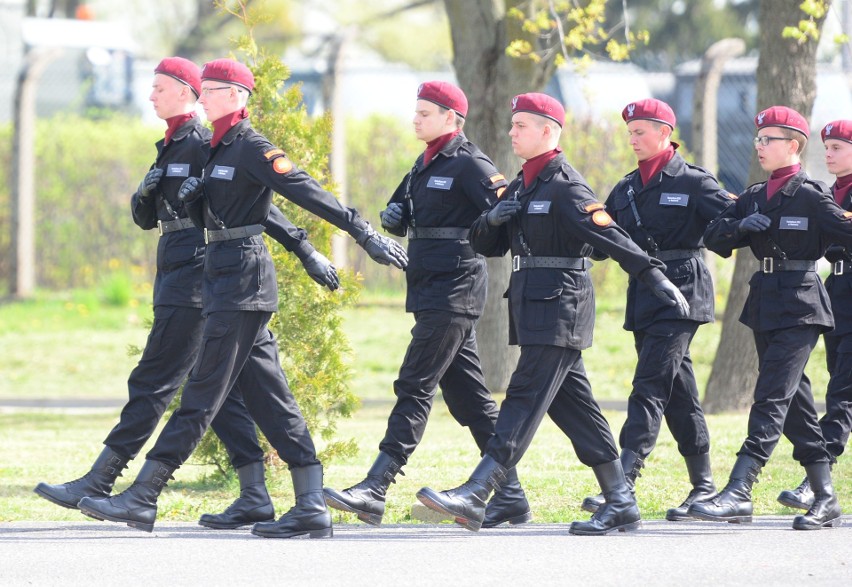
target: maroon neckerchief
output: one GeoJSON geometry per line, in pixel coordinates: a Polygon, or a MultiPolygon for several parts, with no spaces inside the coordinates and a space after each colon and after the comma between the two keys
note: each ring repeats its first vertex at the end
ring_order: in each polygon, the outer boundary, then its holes
{"type": "Polygon", "coordinates": [[[427,142],[427,147],[424,152],[423,161],[423,167],[427,166],[438,152],[445,147],[447,143],[459,134],[462,130],[458,129],[454,131],[443,135],[437,138],[427,142]]]}
{"type": "Polygon", "coordinates": [[[166,119],[167,127],[165,134],[164,145],[168,145],[173,135],[182,125],[196,116],[196,112],[191,112],[171,117],[166,119]]]}
{"type": "Polygon", "coordinates": [[[669,161],[674,157],[675,151],[675,145],[671,142],[667,148],[643,161],[638,161],[638,167],[643,186],[647,184],[649,180],[662,170],[669,161]]]}
{"type": "Polygon", "coordinates": [[[249,116],[248,110],[244,106],[242,109],[235,111],[212,122],[212,125],[214,130],[211,142],[211,147],[216,147],[227,132],[238,123],[249,116]]]}
{"type": "Polygon", "coordinates": [[[835,200],[838,205],[842,206],[842,203],[846,197],[852,190],[852,174],[841,177],[837,177],[834,185],[832,189],[835,200]]]}
{"type": "Polygon", "coordinates": [[[766,189],[768,201],[786,184],[788,180],[798,173],[802,167],[798,163],[793,165],[780,168],[773,171],[768,179],[766,189]]]}
{"type": "Polygon", "coordinates": [[[529,186],[535,179],[548,163],[558,156],[562,151],[561,147],[557,146],[556,148],[536,156],[528,160],[522,165],[522,169],[525,188],[529,186]]]}

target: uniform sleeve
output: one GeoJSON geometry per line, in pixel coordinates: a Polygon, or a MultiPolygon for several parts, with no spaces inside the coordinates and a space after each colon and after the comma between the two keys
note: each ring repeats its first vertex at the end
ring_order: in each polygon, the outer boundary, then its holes
{"type": "Polygon", "coordinates": [[[723,189],[712,175],[708,174],[704,174],[700,179],[698,187],[699,196],[697,210],[700,217],[708,223],[718,217],[728,207],[733,205],[737,199],[737,197],[723,189]]]}
{"type": "Polygon", "coordinates": [[[268,187],[292,202],[337,227],[345,231],[355,238],[362,234],[369,226],[354,208],[344,207],[334,195],[323,189],[317,181],[307,173],[294,165],[281,149],[273,147],[267,143],[265,147],[259,144],[252,146],[256,152],[249,166],[249,172],[257,182],[268,187]]]}
{"type": "Polygon", "coordinates": [[[390,229],[383,226],[384,230],[394,235],[402,237],[406,236],[409,223],[409,212],[408,203],[405,197],[405,193],[411,172],[409,172],[403,179],[392,195],[387,204],[396,203],[402,204],[403,210],[403,217],[400,226],[395,228],[390,229]]]}
{"type": "MultiPolygon", "coordinates": [[[[146,198],[141,197],[141,194],[137,191],[131,197],[131,213],[134,221],[142,230],[148,230],[157,227],[157,220],[156,201],[154,196],[146,198]]],[[[153,169],[155,165],[152,165],[149,170],[153,169]]]]}
{"type": "Polygon", "coordinates": [[[512,247],[508,230],[509,222],[497,227],[489,225],[486,218],[488,211],[485,211],[475,220],[471,227],[469,234],[469,239],[471,246],[475,252],[490,257],[501,257],[512,247]]]}
{"type": "Polygon", "coordinates": [[[665,269],[665,265],[657,259],[648,256],[612,218],[606,210],[605,205],[597,200],[595,196],[585,185],[573,184],[570,190],[572,197],[558,199],[563,217],[567,219],[568,230],[573,230],[577,237],[592,246],[598,255],[602,254],[612,258],[628,273],[634,277],[651,268],[665,269]]]}
{"type": "Polygon", "coordinates": [[[730,257],[734,249],[750,245],[750,236],[746,235],[740,235],[737,230],[740,220],[745,217],[745,202],[751,201],[751,197],[740,197],[734,204],[726,207],[707,227],[703,237],[705,246],[709,249],[723,257],[730,257]]]}
{"type": "Polygon", "coordinates": [[[465,194],[472,204],[481,211],[486,211],[491,209],[505,189],[508,184],[506,178],[498,171],[490,160],[483,156],[472,156],[469,160],[469,169],[463,175],[463,185],[465,194]]]}
{"type": "Polygon", "coordinates": [[[819,200],[818,205],[818,216],[820,229],[824,236],[825,243],[820,245],[824,248],[829,244],[840,244],[848,247],[852,246],[852,212],[845,210],[837,204],[834,199],[827,191],[823,191],[822,196],[819,200]]]}
{"type": "Polygon", "coordinates": [[[294,225],[287,218],[279,208],[274,206],[270,206],[269,213],[266,219],[263,223],[267,234],[282,245],[286,250],[293,253],[300,259],[306,259],[315,249],[307,239],[307,234],[305,230],[294,225]]]}

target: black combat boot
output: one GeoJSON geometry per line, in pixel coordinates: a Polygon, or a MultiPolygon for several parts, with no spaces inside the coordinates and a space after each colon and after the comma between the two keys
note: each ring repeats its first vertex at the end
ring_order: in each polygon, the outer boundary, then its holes
{"type": "Polygon", "coordinates": [[[84,497],[94,497],[99,498],[109,496],[111,492],[117,477],[121,476],[121,472],[127,465],[129,459],[114,452],[109,447],[105,447],[92,466],[90,471],[80,478],[63,484],[51,485],[43,482],[38,484],[34,491],[38,495],[60,506],[72,509],[77,509],[79,501],[84,497]]]}
{"type": "Polygon", "coordinates": [[[453,518],[456,523],[471,531],[478,531],[482,525],[485,516],[486,502],[491,492],[498,490],[506,480],[506,469],[487,454],[481,460],[467,482],[456,488],[439,492],[426,487],[417,492],[416,496],[424,505],[433,510],[453,518]]]}
{"type": "MultiPolygon", "coordinates": [[[[633,492],[637,477],[641,477],[640,471],[644,463],[644,459],[640,458],[636,453],[629,449],[622,449],[620,456],[620,460],[626,481],[631,492],[633,492]]],[[[602,493],[596,496],[592,497],[586,497],[581,504],[582,509],[591,513],[595,513],[600,506],[606,501],[602,493]]]]}
{"type": "Polygon", "coordinates": [[[778,502],[788,507],[808,511],[814,503],[814,494],[811,488],[807,475],[795,490],[785,490],[781,492],[777,498],[778,502]]]}
{"type": "Polygon", "coordinates": [[[814,495],[814,502],[806,514],[797,516],[793,523],[793,528],[797,530],[816,530],[828,527],[838,527],[842,525],[842,514],[841,509],[833,489],[830,464],[825,462],[805,466],[807,478],[814,495]]]}
{"type": "Polygon", "coordinates": [[[126,523],[130,527],[136,528],[148,532],[152,532],[157,513],[157,499],[163,489],[167,484],[176,468],[157,461],[146,460],[133,484],[123,492],[115,496],[103,498],[96,498],[86,497],[81,500],[78,506],[81,512],[95,519],[126,523]]]}
{"type": "Polygon", "coordinates": [[[624,532],[638,529],[641,525],[641,516],[634,496],[622,468],[621,460],[616,460],[611,462],[592,467],[606,501],[592,516],[588,522],[572,522],[568,533],[576,535],[604,535],[614,531],[624,532]]]}
{"type": "Polygon", "coordinates": [[[499,490],[495,492],[486,507],[482,528],[492,528],[507,522],[512,525],[522,524],[530,521],[532,517],[529,505],[517,475],[517,470],[513,467],[506,472],[506,480],[499,490]]]}
{"type": "Polygon", "coordinates": [[[265,485],[264,468],[263,462],[254,462],[236,469],[240,482],[240,495],[222,514],[203,514],[199,520],[199,524],[206,527],[217,529],[235,529],[258,522],[274,521],[274,508],[265,485]]]}
{"type": "Polygon", "coordinates": [[[752,486],[756,481],[762,467],[759,461],[748,455],[739,455],[731,472],[728,484],[717,496],[709,500],[693,503],[688,510],[688,516],[704,520],[734,523],[750,523],[752,519],[753,505],[751,499],[752,486]]]}
{"type": "Polygon", "coordinates": [[[684,502],[678,507],[667,510],[666,519],[670,521],[681,521],[694,519],[688,513],[689,506],[693,503],[710,500],[718,495],[712,476],[710,458],[709,453],[684,457],[688,472],[690,481],[693,487],[684,502]]]}
{"type": "Polygon", "coordinates": [[[291,473],[295,496],[295,505],[277,521],[256,523],[252,529],[252,534],[268,538],[291,538],[306,535],[310,538],[332,538],[333,532],[331,516],[326,506],[322,488],[323,480],[323,469],[321,463],[298,468],[291,469],[291,473]]]}
{"type": "Polygon", "coordinates": [[[398,473],[405,475],[400,470],[402,465],[387,454],[380,452],[376,460],[369,470],[365,479],[359,483],[339,492],[331,488],[323,488],[326,504],[333,508],[356,514],[359,519],[371,525],[380,526],[385,508],[385,495],[391,483],[395,483],[395,477],[398,473]]]}

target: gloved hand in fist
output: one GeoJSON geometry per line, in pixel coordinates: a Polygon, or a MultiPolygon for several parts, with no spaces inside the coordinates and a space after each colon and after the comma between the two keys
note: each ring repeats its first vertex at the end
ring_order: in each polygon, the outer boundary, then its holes
{"type": "Polygon", "coordinates": [[[486,218],[487,223],[494,228],[507,222],[521,210],[522,204],[517,200],[501,200],[487,213],[486,218]]]}
{"type": "Polygon", "coordinates": [[[771,224],[771,219],[767,216],[756,212],[742,219],[737,226],[737,232],[741,234],[748,233],[756,233],[765,231],[771,224]]]}
{"type": "Polygon", "coordinates": [[[139,186],[137,191],[140,197],[144,199],[148,199],[155,194],[154,193],[164,172],[161,168],[154,167],[146,174],[139,186]]]}
{"type": "Polygon", "coordinates": [[[391,264],[399,268],[405,268],[408,262],[408,258],[405,249],[398,243],[392,239],[379,234],[369,226],[357,237],[356,241],[368,254],[373,260],[380,264],[386,265],[391,264]]]}
{"type": "Polygon", "coordinates": [[[315,282],[328,288],[329,290],[334,291],[339,287],[340,283],[338,275],[335,268],[332,264],[329,259],[317,251],[313,251],[310,255],[301,260],[306,272],[315,282]]]}
{"type": "Polygon", "coordinates": [[[187,203],[193,202],[202,193],[202,182],[200,178],[194,177],[188,177],[182,184],[179,190],[178,195],[179,199],[187,203]]]}
{"type": "Polygon", "coordinates": [[[401,203],[394,202],[388,205],[388,206],[381,214],[381,223],[384,228],[389,229],[395,229],[401,226],[403,215],[403,207],[401,203]]]}
{"type": "Polygon", "coordinates": [[[843,260],[852,261],[852,256],[845,246],[833,244],[828,247],[824,255],[825,259],[831,263],[835,263],[843,260]]]}
{"type": "Polygon", "coordinates": [[[689,304],[683,295],[675,285],[657,268],[651,268],[639,274],[638,279],[647,285],[657,297],[664,301],[668,306],[676,306],[677,315],[681,318],[686,318],[689,316],[690,308],[689,304]]]}

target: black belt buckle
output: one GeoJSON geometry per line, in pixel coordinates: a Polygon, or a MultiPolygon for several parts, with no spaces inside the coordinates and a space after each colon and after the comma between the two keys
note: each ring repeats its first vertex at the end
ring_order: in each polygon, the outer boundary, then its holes
{"type": "Polygon", "coordinates": [[[516,272],[520,270],[520,257],[521,256],[517,255],[512,258],[512,272],[516,272]]]}
{"type": "Polygon", "coordinates": [[[762,272],[765,273],[772,274],[774,271],[774,258],[768,257],[764,257],[762,260],[762,272]]]}
{"type": "Polygon", "coordinates": [[[832,272],[835,275],[844,275],[844,261],[840,260],[833,263],[832,272]]]}

